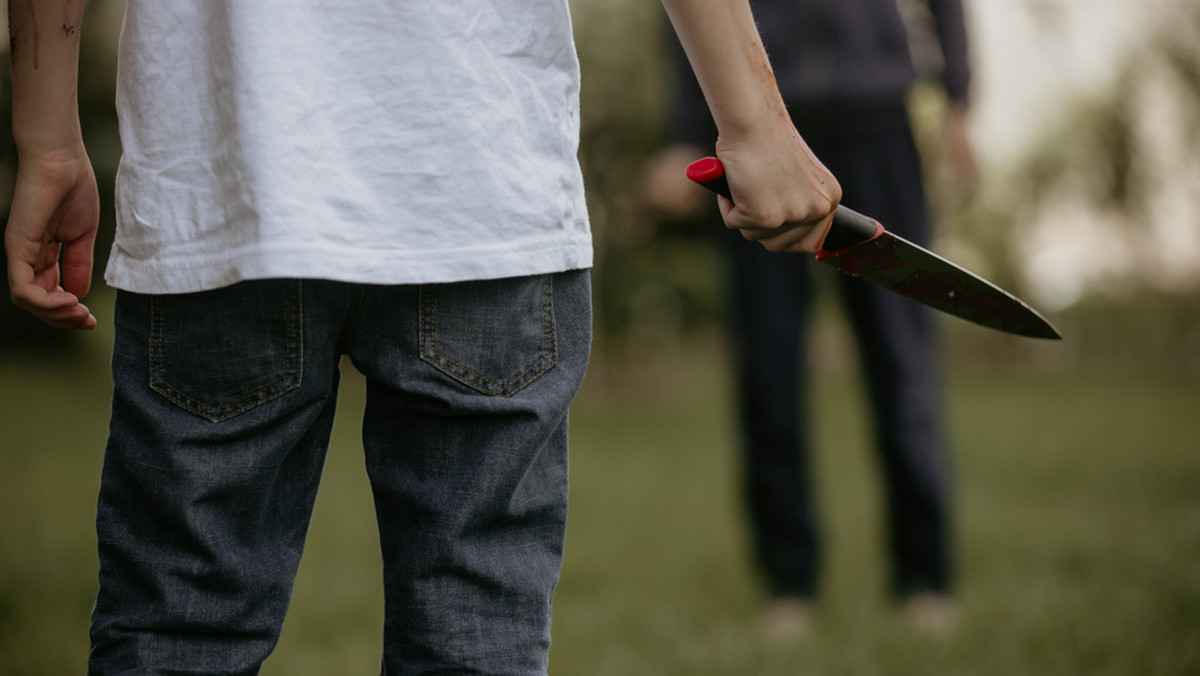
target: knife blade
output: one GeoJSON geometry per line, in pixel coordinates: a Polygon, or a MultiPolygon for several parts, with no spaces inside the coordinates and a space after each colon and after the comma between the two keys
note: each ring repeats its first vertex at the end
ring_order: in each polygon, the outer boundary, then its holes
{"type": "MultiPolygon", "coordinates": [[[[993,329],[1033,338],[1062,339],[1054,327],[1034,309],[1007,291],[924,248],[889,232],[876,220],[843,206],[838,206],[821,249],[816,253],[816,260],[938,310],[993,329]]],[[[716,158],[708,157],[693,162],[687,169],[687,178],[732,200],[722,163],[716,158]]]]}

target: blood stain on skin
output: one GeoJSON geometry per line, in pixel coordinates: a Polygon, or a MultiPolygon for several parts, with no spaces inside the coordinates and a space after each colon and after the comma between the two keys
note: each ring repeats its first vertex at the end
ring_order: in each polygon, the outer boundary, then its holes
{"type": "Polygon", "coordinates": [[[32,0],[27,0],[26,5],[30,14],[32,30],[34,65],[34,70],[38,70],[40,63],[39,55],[40,49],[40,38],[41,36],[37,20],[35,9],[32,0]]]}

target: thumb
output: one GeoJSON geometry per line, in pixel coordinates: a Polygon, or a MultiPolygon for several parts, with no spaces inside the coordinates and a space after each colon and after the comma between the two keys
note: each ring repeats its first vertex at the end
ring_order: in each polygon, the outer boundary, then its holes
{"type": "Polygon", "coordinates": [[[84,239],[63,243],[61,264],[63,288],[78,298],[86,296],[90,289],[93,267],[93,258],[94,234],[84,239]]]}

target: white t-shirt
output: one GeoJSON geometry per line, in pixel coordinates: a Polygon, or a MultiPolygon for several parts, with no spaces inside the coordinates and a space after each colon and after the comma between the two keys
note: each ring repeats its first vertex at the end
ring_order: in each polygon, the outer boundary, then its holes
{"type": "Polygon", "coordinates": [[[297,277],[384,284],[444,282],[538,274],[589,267],[592,249],[577,153],[579,129],[579,72],[566,0],[129,0],[121,41],[118,81],[118,107],[124,152],[117,180],[117,234],[105,279],[114,287],[145,293],[176,293],[211,289],[248,279],[297,277]]]}

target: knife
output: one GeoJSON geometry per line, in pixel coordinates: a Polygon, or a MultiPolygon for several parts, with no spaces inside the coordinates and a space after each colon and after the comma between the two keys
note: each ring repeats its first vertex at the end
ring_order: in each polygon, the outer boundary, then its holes
{"type": "MultiPolygon", "coordinates": [[[[818,261],[941,311],[990,328],[1033,338],[1062,339],[1057,331],[1035,310],[1011,294],[988,281],[921,247],[889,232],[878,221],[843,206],[838,206],[821,249],[815,254],[818,261]]],[[[716,158],[708,157],[693,162],[687,169],[687,178],[732,200],[722,163],[716,158]]]]}

